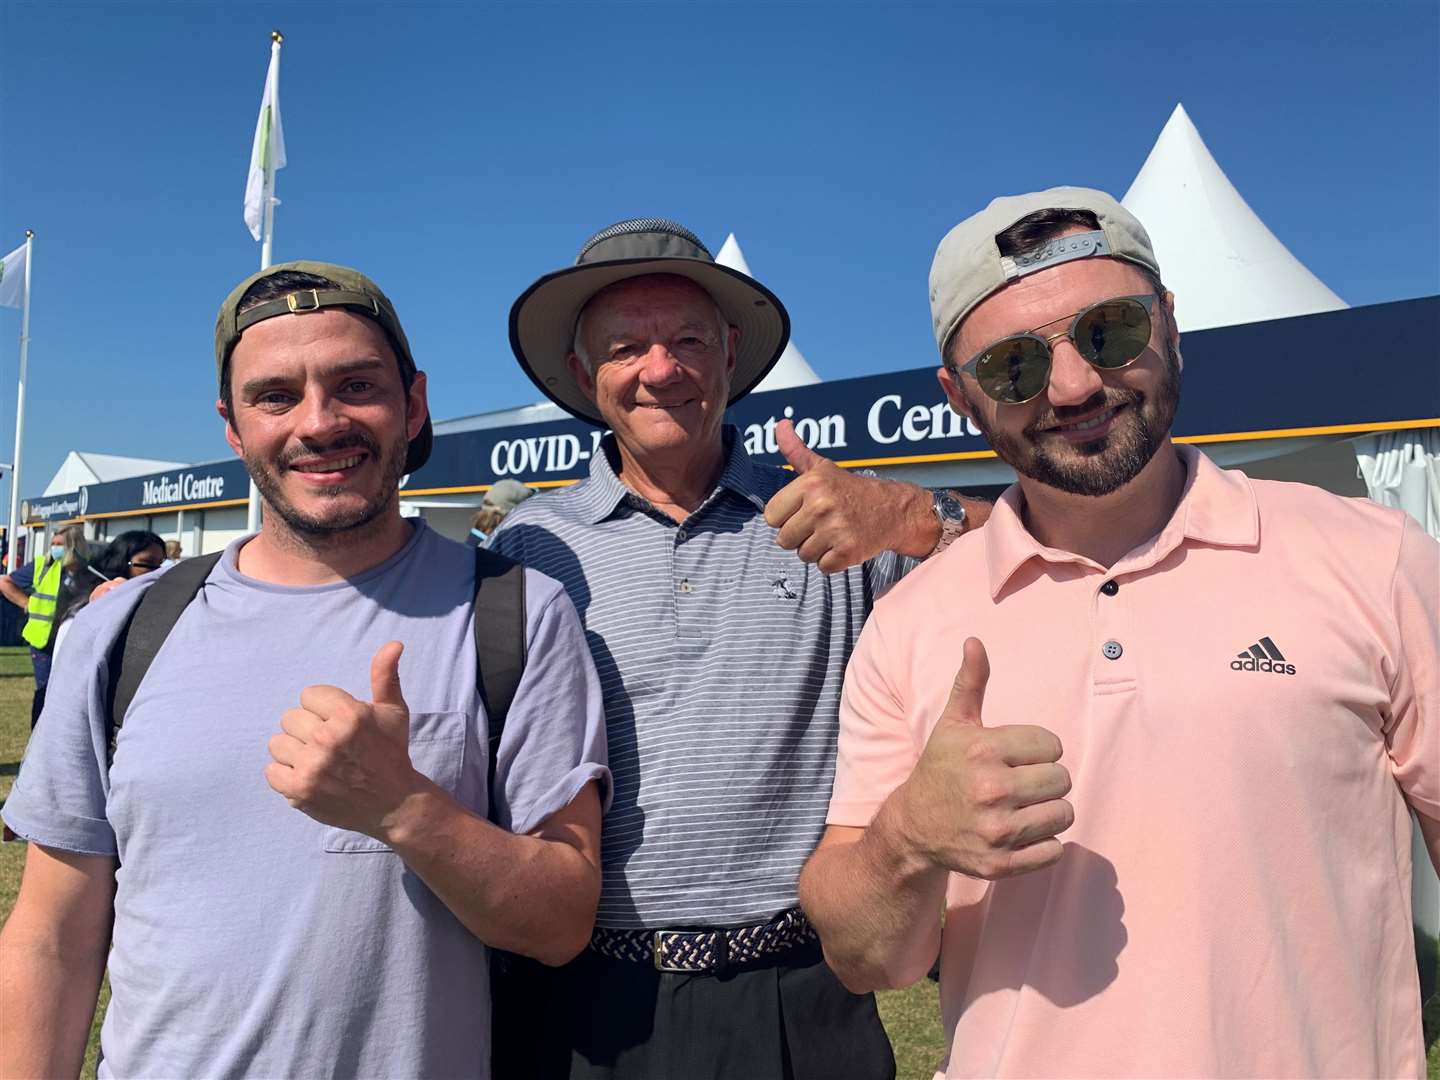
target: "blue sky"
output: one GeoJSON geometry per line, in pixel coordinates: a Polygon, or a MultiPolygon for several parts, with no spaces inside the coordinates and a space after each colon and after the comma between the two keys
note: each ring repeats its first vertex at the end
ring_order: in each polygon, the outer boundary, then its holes
{"type": "MultiPolygon", "coordinates": [[[[395,299],[420,364],[430,372],[432,412],[443,419],[535,400],[507,347],[506,318],[511,300],[539,274],[568,263],[589,233],[626,216],[667,215],[690,225],[715,249],[734,230],[754,270],[789,306],[797,344],[825,379],[932,364],[925,282],[933,246],[948,227],[998,194],[1076,182],[1123,193],[1179,100],[1242,195],[1287,247],[1352,305],[1440,293],[1440,5],[1429,3],[861,3],[625,3],[443,4],[29,3],[0,1],[0,253],[37,231],[24,495],[38,493],[70,448],[197,462],[229,455],[213,411],[212,321],[220,298],[258,265],[259,251],[241,221],[242,194],[272,26],[285,31],[281,104],[290,166],[279,174],[275,259],[315,257],[365,268],[395,299]]],[[[20,313],[0,308],[0,460],[12,447],[20,313]]]]}

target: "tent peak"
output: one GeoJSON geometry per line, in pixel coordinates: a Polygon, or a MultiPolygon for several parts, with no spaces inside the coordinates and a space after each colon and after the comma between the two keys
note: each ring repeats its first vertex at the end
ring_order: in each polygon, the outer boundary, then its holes
{"type": "MultiPolygon", "coordinates": [[[[795,344],[793,339],[787,344],[776,364],[752,392],[764,392],[820,382],[820,378],[810,366],[795,344]]],[[[749,266],[735,234],[730,232],[715,259],[716,263],[755,278],[749,266]]]]}
{"type": "Polygon", "coordinates": [[[1176,294],[1177,319],[1182,331],[1268,320],[1343,308],[1347,305],[1287,249],[1251,208],[1216,161],[1182,104],[1177,104],[1122,202],[1146,226],[1166,283],[1176,294]]]}

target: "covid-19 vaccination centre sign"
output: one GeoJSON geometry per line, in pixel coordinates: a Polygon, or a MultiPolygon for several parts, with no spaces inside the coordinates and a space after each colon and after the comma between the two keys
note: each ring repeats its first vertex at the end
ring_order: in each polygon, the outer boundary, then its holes
{"type": "MultiPolygon", "coordinates": [[[[1184,441],[1203,443],[1260,440],[1440,425],[1440,400],[1418,391],[1411,360],[1397,367],[1395,358],[1427,356],[1434,327],[1440,324],[1440,298],[1428,298],[1197,332],[1184,337],[1180,348],[1185,362],[1183,393],[1174,433],[1184,441]]],[[[726,413],[752,457],[783,465],[775,440],[775,425],[788,418],[809,447],[846,467],[879,467],[994,459],[978,428],[949,408],[931,366],[749,395],[726,413]]],[[[585,476],[604,432],[586,422],[564,419],[550,422],[458,432],[437,437],[430,461],[405,481],[406,495],[450,494],[482,490],[498,480],[512,478],[540,488],[563,485],[585,476]]]]}
{"type": "MultiPolygon", "coordinates": [[[[1436,395],[1433,363],[1435,327],[1440,326],[1440,296],[1194,332],[1183,336],[1184,383],[1174,434],[1182,441],[1204,444],[1235,443],[1440,426],[1440,396],[1436,395]]],[[[807,445],[845,467],[946,466],[944,483],[966,486],[966,462],[991,462],[995,456],[975,426],[949,408],[931,366],[747,395],[726,413],[752,457],[784,465],[775,440],[775,425],[788,418],[807,445]]],[[[402,496],[478,494],[507,477],[541,489],[569,484],[587,475],[604,431],[582,420],[565,419],[437,434],[430,460],[402,483],[402,496]]],[[[77,492],[28,499],[22,509],[28,525],[242,506],[248,495],[248,476],[242,462],[232,459],[83,487],[77,492]]]]}

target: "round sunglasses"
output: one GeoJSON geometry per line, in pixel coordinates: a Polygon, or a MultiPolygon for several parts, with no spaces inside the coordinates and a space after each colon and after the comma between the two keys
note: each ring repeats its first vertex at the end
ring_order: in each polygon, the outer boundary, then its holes
{"type": "Polygon", "coordinates": [[[1152,332],[1152,314],[1158,295],[1116,297],[1102,301],[1075,313],[1069,330],[1046,337],[1034,331],[1009,336],[990,345],[956,371],[970,374],[988,396],[999,403],[1022,404],[1042,395],[1048,387],[1053,356],[1051,343],[1066,337],[1090,365],[1101,370],[1117,370],[1132,364],[1148,347],[1152,332]]]}

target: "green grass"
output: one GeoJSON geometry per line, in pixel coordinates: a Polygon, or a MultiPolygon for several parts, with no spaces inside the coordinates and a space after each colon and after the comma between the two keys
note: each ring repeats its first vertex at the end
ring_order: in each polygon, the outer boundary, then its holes
{"type": "MultiPolygon", "coordinates": [[[[945,1049],[936,984],[926,979],[907,989],[878,994],[880,1012],[895,1049],[899,1080],[929,1080],[945,1049]]],[[[26,649],[0,648],[0,806],[8,795],[29,734],[29,707],[33,689],[30,662],[26,649]]],[[[18,890],[25,849],[23,842],[0,845],[0,921],[8,916],[18,890]]],[[[1440,994],[1429,1001],[1425,1013],[1427,1042],[1430,1046],[1428,1061],[1429,1080],[1440,1080],[1440,994]]],[[[82,1077],[94,1078],[99,1029],[109,997],[108,982],[103,988],[92,1029],[82,1077]]],[[[1434,951],[1426,959],[1433,963],[1434,951]]]]}
{"type": "Polygon", "coordinates": [[[893,1046],[899,1080],[930,1080],[947,1047],[941,1024],[938,984],[923,978],[918,984],[904,990],[877,993],[880,1015],[893,1046]]]}

